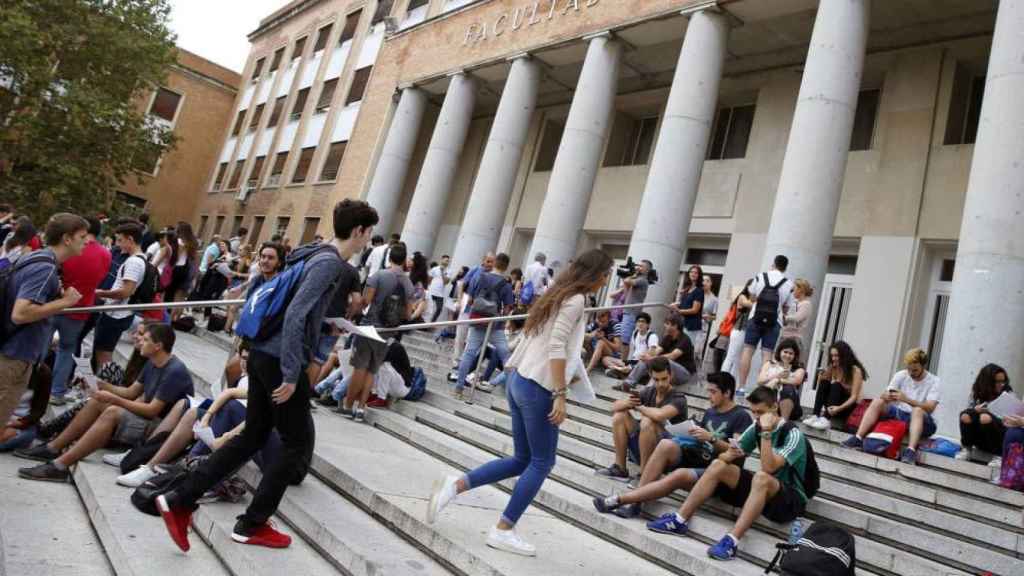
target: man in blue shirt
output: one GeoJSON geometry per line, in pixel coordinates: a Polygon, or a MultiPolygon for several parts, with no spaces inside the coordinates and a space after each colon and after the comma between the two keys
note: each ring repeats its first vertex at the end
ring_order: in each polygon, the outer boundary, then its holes
{"type": "MultiPolygon", "coordinates": [[[[467,308],[471,319],[496,317],[506,315],[511,309],[514,303],[514,295],[512,285],[505,276],[511,259],[506,253],[500,253],[494,259],[493,272],[482,269],[467,283],[470,300],[467,308]]],[[[476,365],[487,331],[487,324],[470,325],[466,348],[459,365],[455,394],[457,399],[462,399],[467,375],[476,365]]],[[[488,340],[502,366],[506,363],[510,355],[503,322],[494,322],[488,340]]]]}
{"type": "Polygon", "coordinates": [[[9,314],[11,323],[0,328],[0,422],[6,423],[16,408],[30,380],[32,367],[48,344],[49,318],[59,312],[76,304],[82,296],[73,286],[62,290],[57,265],[81,253],[85,245],[89,225],[85,219],[73,214],[61,213],[51,217],[45,229],[46,249],[21,256],[12,264],[15,268],[7,286],[7,300],[0,303],[9,314]]]}

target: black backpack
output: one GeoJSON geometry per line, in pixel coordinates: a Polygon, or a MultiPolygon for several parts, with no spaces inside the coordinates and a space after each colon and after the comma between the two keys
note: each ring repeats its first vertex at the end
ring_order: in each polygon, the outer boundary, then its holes
{"type": "Polygon", "coordinates": [[[17,259],[15,263],[0,270],[0,345],[20,329],[20,326],[15,326],[11,318],[16,297],[16,290],[13,284],[13,278],[16,272],[25,268],[32,264],[47,263],[56,267],[56,260],[46,252],[40,251],[25,255],[17,259]]]}
{"type": "Polygon", "coordinates": [[[768,574],[778,564],[782,574],[789,576],[854,576],[856,564],[855,545],[854,537],[847,531],[835,525],[824,522],[816,522],[806,531],[796,545],[777,544],[778,552],[764,573],[768,574]]]}
{"type": "Polygon", "coordinates": [[[502,277],[488,288],[474,297],[470,312],[477,317],[495,317],[500,314],[502,307],[502,302],[501,293],[508,280],[502,277]]]}
{"type": "Polygon", "coordinates": [[[152,303],[156,295],[160,291],[159,284],[159,273],[156,267],[151,263],[140,253],[131,257],[137,257],[141,259],[145,266],[145,272],[144,276],[129,299],[127,304],[141,304],[152,303]]]}
{"type": "Polygon", "coordinates": [[[394,289],[382,302],[378,317],[382,327],[391,328],[400,326],[407,318],[407,297],[401,275],[394,273],[396,280],[396,284],[394,289]]]}
{"type": "MultiPolygon", "coordinates": [[[[795,476],[802,487],[805,495],[809,501],[816,495],[820,488],[820,471],[817,464],[812,444],[808,438],[804,436],[806,455],[805,472],[802,478],[798,475],[795,476]]],[[[781,425],[781,431],[776,440],[776,448],[781,448],[791,430],[796,429],[798,425],[788,421],[781,425]]]]}
{"type": "Polygon", "coordinates": [[[161,495],[171,491],[182,485],[188,476],[188,469],[183,466],[175,466],[169,471],[155,476],[135,489],[130,498],[131,502],[137,509],[145,514],[160,517],[156,504],[156,499],[161,495]]]}
{"type": "Polygon", "coordinates": [[[769,285],[768,274],[764,272],[763,276],[764,282],[764,286],[757,297],[755,314],[751,317],[751,321],[761,328],[770,328],[778,322],[778,317],[780,301],[779,288],[788,281],[785,276],[775,285],[769,285]]]}

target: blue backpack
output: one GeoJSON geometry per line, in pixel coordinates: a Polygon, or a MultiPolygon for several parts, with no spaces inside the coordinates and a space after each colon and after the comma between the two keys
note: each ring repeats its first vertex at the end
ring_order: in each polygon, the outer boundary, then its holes
{"type": "Polygon", "coordinates": [[[416,401],[422,398],[425,393],[427,385],[427,380],[423,371],[417,367],[414,371],[409,393],[404,398],[405,400],[416,401]]]}
{"type": "Polygon", "coordinates": [[[532,281],[526,281],[523,286],[520,293],[520,304],[527,306],[531,304],[536,296],[534,287],[532,281]]]}
{"type": "Polygon", "coordinates": [[[286,309],[294,296],[299,280],[302,276],[306,262],[321,251],[314,250],[304,257],[289,263],[285,269],[272,279],[257,286],[248,295],[240,313],[235,332],[244,339],[256,342],[265,341],[274,335],[282,328],[286,309]]]}

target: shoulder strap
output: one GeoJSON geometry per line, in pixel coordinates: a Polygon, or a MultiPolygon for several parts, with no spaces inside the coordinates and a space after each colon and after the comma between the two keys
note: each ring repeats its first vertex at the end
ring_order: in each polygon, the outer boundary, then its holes
{"type": "MultiPolygon", "coordinates": [[[[774,286],[773,285],[773,289],[777,290],[784,284],[789,280],[784,275],[781,280],[774,286]]],[[[766,283],[767,281],[767,273],[766,275],[766,283]]]]}

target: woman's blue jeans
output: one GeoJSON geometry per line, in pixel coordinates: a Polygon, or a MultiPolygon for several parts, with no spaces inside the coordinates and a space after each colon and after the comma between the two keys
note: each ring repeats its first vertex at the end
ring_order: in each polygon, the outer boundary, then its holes
{"type": "Polygon", "coordinates": [[[533,500],[555,464],[559,428],[547,420],[553,404],[552,394],[534,381],[521,376],[514,371],[508,380],[507,395],[511,415],[514,446],[514,456],[491,461],[466,474],[467,488],[478,487],[502,481],[508,478],[519,476],[502,517],[508,524],[515,525],[533,500]]]}

